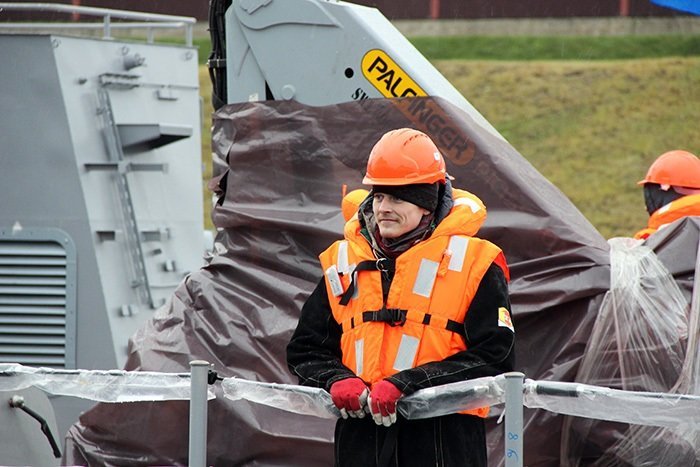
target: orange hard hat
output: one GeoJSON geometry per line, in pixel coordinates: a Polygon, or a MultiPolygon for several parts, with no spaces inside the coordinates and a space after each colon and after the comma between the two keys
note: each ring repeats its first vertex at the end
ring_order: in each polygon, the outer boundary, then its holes
{"type": "Polygon", "coordinates": [[[673,150],[665,153],[658,157],[651,165],[644,179],[638,182],[639,186],[648,183],[653,183],[663,185],[694,188],[700,188],[700,159],[693,154],[683,150],[673,150]]]}
{"type": "Polygon", "coordinates": [[[369,195],[369,191],[365,189],[357,189],[348,193],[342,198],[341,207],[342,213],[344,218],[346,222],[351,219],[354,214],[357,213],[359,207],[362,202],[369,195]]]}
{"type": "Polygon", "coordinates": [[[403,128],[386,132],[374,146],[369,155],[366,175],[363,180],[363,184],[372,185],[403,185],[441,182],[445,184],[446,176],[446,171],[444,159],[434,142],[425,133],[409,128],[403,128]]]}

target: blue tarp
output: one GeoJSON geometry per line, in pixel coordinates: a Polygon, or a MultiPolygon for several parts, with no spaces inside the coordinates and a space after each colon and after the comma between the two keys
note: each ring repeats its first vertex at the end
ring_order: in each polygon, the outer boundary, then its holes
{"type": "Polygon", "coordinates": [[[674,9],[693,14],[700,15],[700,0],[650,0],[655,4],[660,6],[674,9]]]}

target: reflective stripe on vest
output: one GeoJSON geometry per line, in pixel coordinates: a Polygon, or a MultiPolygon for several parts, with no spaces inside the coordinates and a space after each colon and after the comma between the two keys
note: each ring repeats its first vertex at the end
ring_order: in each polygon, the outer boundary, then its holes
{"type": "Polygon", "coordinates": [[[415,294],[430,298],[438,271],[440,263],[435,262],[427,259],[422,259],[419,270],[412,289],[415,294]]]}
{"type": "Polygon", "coordinates": [[[355,341],[356,370],[356,374],[363,374],[364,349],[364,339],[359,339],[355,341]]]}
{"type": "Polygon", "coordinates": [[[413,368],[418,348],[420,342],[418,338],[404,334],[403,333],[397,354],[392,368],[397,371],[413,368]]]}
{"type": "Polygon", "coordinates": [[[349,274],[348,247],[348,241],[341,241],[338,246],[337,263],[337,269],[340,274],[349,274]]]}
{"type": "Polygon", "coordinates": [[[451,257],[448,269],[454,271],[461,273],[468,246],[468,238],[459,236],[451,236],[448,248],[451,253],[451,257]]]}
{"type": "Polygon", "coordinates": [[[477,213],[481,208],[477,202],[469,198],[464,197],[466,198],[459,198],[455,200],[454,201],[454,206],[460,206],[465,205],[471,209],[472,213],[477,213]]]}

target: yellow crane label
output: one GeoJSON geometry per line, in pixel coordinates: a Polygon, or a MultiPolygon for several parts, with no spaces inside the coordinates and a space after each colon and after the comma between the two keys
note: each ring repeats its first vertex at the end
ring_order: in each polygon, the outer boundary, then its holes
{"type": "Polygon", "coordinates": [[[426,92],[387,54],[383,51],[379,49],[372,49],[365,54],[362,60],[362,72],[366,79],[384,96],[388,98],[397,97],[427,96],[426,92]]]}

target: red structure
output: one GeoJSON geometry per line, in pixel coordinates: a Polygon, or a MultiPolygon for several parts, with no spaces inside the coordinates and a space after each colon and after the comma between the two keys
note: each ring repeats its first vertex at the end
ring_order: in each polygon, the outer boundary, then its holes
{"type": "MultiPolygon", "coordinates": [[[[563,2],[559,0],[531,0],[527,2],[520,0],[405,0],[399,2],[393,0],[350,0],[354,3],[377,8],[389,19],[472,19],[499,18],[549,18],[630,16],[635,17],[672,16],[682,15],[681,12],[657,6],[646,0],[622,0],[618,2],[607,0],[591,0],[584,2],[563,2]]],[[[139,0],[58,0],[57,3],[129,10],[196,17],[200,21],[208,21],[208,2],[203,1],[195,2],[187,0],[153,0],[146,2],[139,0]]]]}
{"type": "Polygon", "coordinates": [[[396,2],[388,0],[353,0],[357,3],[378,8],[390,19],[423,19],[430,18],[453,19],[519,18],[551,18],[631,16],[638,17],[661,16],[674,16],[678,14],[672,10],[655,6],[648,0],[620,0],[619,3],[606,0],[591,0],[584,2],[562,2],[558,0],[533,0],[526,2],[518,0],[407,0],[396,2]]]}

